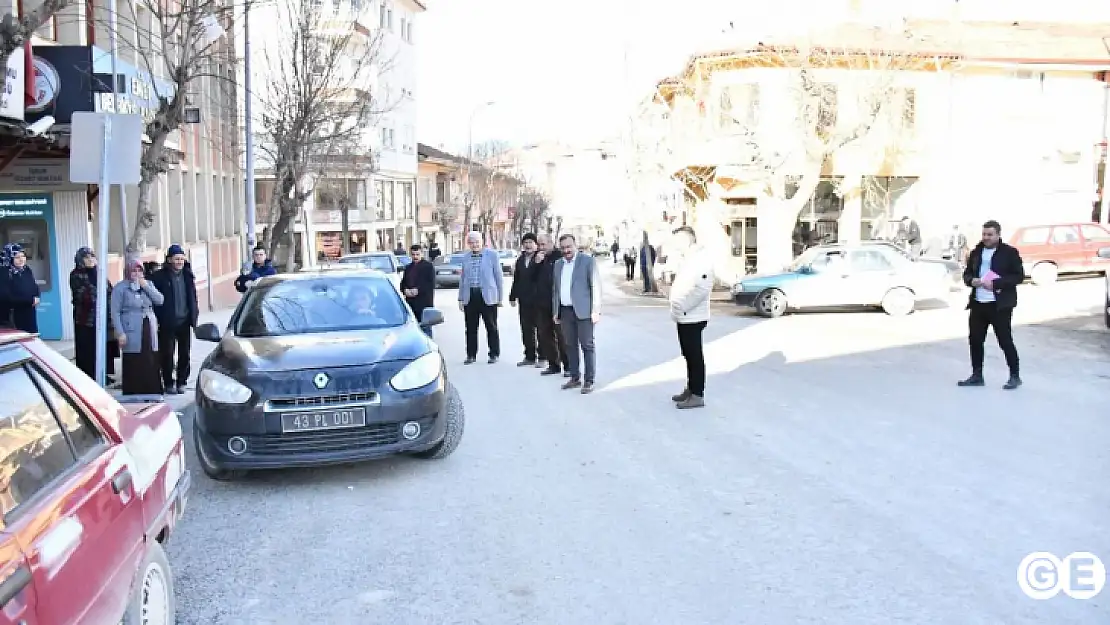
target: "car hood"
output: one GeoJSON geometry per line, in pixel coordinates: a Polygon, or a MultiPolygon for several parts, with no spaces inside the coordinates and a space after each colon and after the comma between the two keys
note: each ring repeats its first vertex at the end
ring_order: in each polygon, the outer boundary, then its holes
{"type": "Polygon", "coordinates": [[[211,360],[214,367],[237,378],[248,371],[263,371],[274,372],[364,365],[392,361],[409,361],[425,354],[435,347],[417,326],[411,323],[399,327],[374,330],[303,334],[286,336],[249,338],[226,336],[221,340],[211,360]]]}
{"type": "Polygon", "coordinates": [[[743,278],[739,282],[745,289],[765,287],[780,285],[809,277],[814,274],[805,274],[797,272],[784,272],[775,274],[750,276],[743,278]]]}

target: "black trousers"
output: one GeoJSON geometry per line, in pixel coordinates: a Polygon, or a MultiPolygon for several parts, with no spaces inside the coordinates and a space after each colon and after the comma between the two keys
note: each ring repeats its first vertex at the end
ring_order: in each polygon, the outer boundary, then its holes
{"type": "Polygon", "coordinates": [[[518,310],[525,361],[537,361],[538,336],[537,335],[538,315],[537,306],[529,304],[527,305],[522,302],[518,302],[518,310]]]}
{"type": "MultiPolygon", "coordinates": [[[[74,346],[76,366],[89,377],[95,379],[96,359],[96,328],[80,325],[75,325],[74,332],[74,346]]],[[[109,340],[106,358],[106,375],[114,376],[115,360],[119,355],[118,343],[109,340]]]]}
{"type": "Polygon", "coordinates": [[[693,394],[703,398],[706,379],[706,368],[704,358],[702,337],[703,331],[707,327],[707,322],[703,321],[698,323],[676,324],[677,328],[680,348],[681,353],[686,363],[687,375],[687,389],[693,394]]]}
{"type": "Polygon", "coordinates": [[[167,389],[175,384],[182,386],[186,385],[191,372],[190,361],[192,333],[192,328],[189,322],[185,321],[175,326],[160,326],[158,330],[158,346],[163,384],[167,389]],[[176,368],[174,361],[176,349],[176,368]]]}
{"type": "Polygon", "coordinates": [[[536,309],[537,319],[536,323],[540,358],[547,361],[550,368],[566,370],[568,366],[567,355],[563,345],[563,338],[560,326],[554,323],[554,314],[549,307],[538,306],[536,309]]]}
{"type": "Polygon", "coordinates": [[[625,262],[626,268],[626,280],[630,281],[634,280],[635,266],[635,261],[630,260],[625,262]]]}
{"type": "Polygon", "coordinates": [[[467,358],[475,358],[478,351],[478,332],[479,320],[485,326],[490,358],[496,358],[500,356],[500,346],[497,316],[497,306],[486,304],[481,293],[481,289],[471,289],[470,298],[464,309],[467,358]]]}
{"type": "Polygon", "coordinates": [[[999,309],[995,302],[971,302],[969,312],[969,342],[972,370],[976,373],[982,373],[984,358],[984,345],[988,329],[992,327],[999,345],[1003,352],[1011,375],[1019,375],[1019,359],[1012,335],[1012,308],[999,309]]]}

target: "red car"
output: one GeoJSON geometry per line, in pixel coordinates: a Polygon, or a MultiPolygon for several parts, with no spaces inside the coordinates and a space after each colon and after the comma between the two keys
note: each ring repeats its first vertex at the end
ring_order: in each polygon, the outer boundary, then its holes
{"type": "Polygon", "coordinates": [[[1110,263],[1099,257],[1098,250],[1110,244],[1110,230],[1097,223],[1058,223],[1020,227],[1014,231],[1008,242],[1019,250],[1025,266],[1025,272],[1038,286],[1055,283],[1059,275],[1081,273],[1104,273],[1110,263]]]}
{"type": "Polygon", "coordinates": [[[89,625],[176,622],[172,575],[163,546],[184,511],[190,478],[185,466],[181,427],[176,414],[166,404],[121,405],[68,360],[30,334],[0,330],[0,625],[89,625]]]}

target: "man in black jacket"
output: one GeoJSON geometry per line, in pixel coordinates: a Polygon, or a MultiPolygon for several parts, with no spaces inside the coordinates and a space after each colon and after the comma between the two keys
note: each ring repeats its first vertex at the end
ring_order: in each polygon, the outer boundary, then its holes
{"type": "Polygon", "coordinates": [[[971,288],[967,309],[969,313],[969,341],[972,370],[971,376],[957,384],[964,387],[983,386],[984,344],[988,328],[992,327],[1009,369],[1009,378],[1003,388],[1009,390],[1017,389],[1022,383],[1019,373],[1019,360],[1012,334],[1012,316],[1017,304],[1017,287],[1025,278],[1023,262],[1017,249],[1002,242],[1000,238],[1001,225],[994,220],[984,223],[982,230],[982,241],[970,252],[963,278],[965,285],[971,288]]]}
{"type": "Polygon", "coordinates": [[[554,287],[554,267],[560,256],[554,249],[554,244],[550,234],[540,234],[538,238],[539,249],[534,256],[533,278],[537,317],[536,324],[540,359],[549,363],[540,375],[556,375],[564,371],[564,377],[569,377],[567,355],[563,347],[564,343],[560,326],[554,323],[554,312],[552,308],[552,294],[554,287]]]}
{"type": "MultiPolygon", "coordinates": [[[[413,261],[405,268],[401,282],[401,289],[418,322],[422,319],[424,309],[432,307],[434,303],[435,281],[435,272],[433,264],[423,259],[423,252],[419,244],[413,244],[410,249],[410,255],[413,261]]],[[[430,337],[432,336],[430,328],[423,328],[424,332],[430,337]]]]}
{"type": "Polygon", "coordinates": [[[158,321],[158,343],[164,387],[169,394],[183,394],[190,374],[190,362],[192,331],[197,325],[199,310],[194,276],[181,246],[174,244],[169,247],[162,268],[154,272],[150,280],[153,285],[164,297],[163,305],[153,308],[158,321]],[[177,351],[177,363],[174,367],[175,346],[177,351]],[[174,375],[176,371],[176,384],[174,375]]]}
{"type": "Polygon", "coordinates": [[[516,260],[513,275],[513,281],[509,296],[510,306],[518,307],[524,354],[524,359],[516,364],[519,366],[541,366],[542,356],[537,360],[537,321],[535,273],[533,269],[536,246],[536,236],[530,232],[523,235],[521,242],[522,252],[516,260]]]}

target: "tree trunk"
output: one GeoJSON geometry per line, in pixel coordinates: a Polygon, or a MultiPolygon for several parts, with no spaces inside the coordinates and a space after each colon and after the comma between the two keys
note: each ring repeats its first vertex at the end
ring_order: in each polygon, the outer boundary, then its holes
{"type": "Polygon", "coordinates": [[[341,249],[341,253],[343,256],[350,254],[350,239],[349,206],[347,202],[343,202],[340,207],[341,215],[341,236],[342,240],[341,249]]]}
{"type": "MultiPolygon", "coordinates": [[[[140,180],[136,202],[137,206],[137,218],[130,239],[126,242],[125,251],[125,262],[141,257],[146,249],[146,240],[148,231],[154,225],[155,213],[151,210],[152,192],[152,186],[157,177],[144,174],[140,180]]],[[[109,190],[102,190],[103,193],[109,190]]]]}
{"type": "Polygon", "coordinates": [[[280,214],[271,231],[269,255],[273,263],[284,271],[292,271],[293,267],[291,262],[294,250],[292,226],[296,213],[290,212],[283,206],[280,214]]]}
{"type": "Polygon", "coordinates": [[[810,172],[803,176],[793,197],[789,199],[777,194],[760,200],[768,205],[765,210],[759,210],[759,225],[757,231],[757,247],[759,251],[757,259],[757,272],[762,273],[778,273],[794,261],[793,244],[793,234],[800,212],[811,198],[820,180],[820,172],[810,172]]]}

